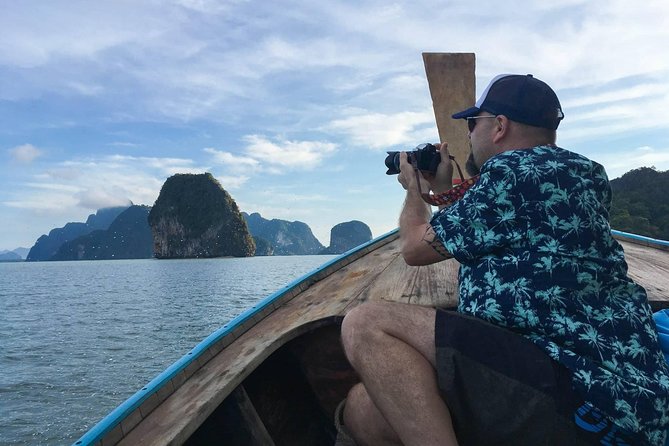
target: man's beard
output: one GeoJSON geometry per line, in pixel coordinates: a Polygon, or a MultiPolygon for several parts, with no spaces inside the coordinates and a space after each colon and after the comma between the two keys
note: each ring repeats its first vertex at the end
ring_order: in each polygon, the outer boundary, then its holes
{"type": "Polygon", "coordinates": [[[474,176],[478,175],[480,172],[479,166],[476,165],[476,163],[474,159],[473,152],[470,151],[469,157],[468,158],[466,162],[465,168],[469,175],[474,176]]]}

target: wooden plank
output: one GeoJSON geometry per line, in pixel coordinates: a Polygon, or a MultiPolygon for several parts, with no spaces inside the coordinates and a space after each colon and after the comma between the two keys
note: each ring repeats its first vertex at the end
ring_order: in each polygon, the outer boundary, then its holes
{"type": "Polygon", "coordinates": [[[435,264],[419,267],[411,294],[410,303],[415,304],[451,308],[457,306],[459,294],[458,291],[458,278],[459,264],[455,259],[450,259],[435,264]]]}
{"type": "Polygon", "coordinates": [[[243,385],[239,385],[232,394],[232,395],[239,408],[241,414],[250,432],[251,436],[249,446],[274,446],[274,442],[267,430],[264,424],[260,418],[246,392],[243,385]]]}
{"type": "Polygon", "coordinates": [[[423,53],[423,58],[439,134],[440,142],[449,142],[449,150],[463,169],[470,152],[467,124],[462,120],[453,120],[450,115],[471,107],[475,102],[475,55],[471,53],[423,53]]]}

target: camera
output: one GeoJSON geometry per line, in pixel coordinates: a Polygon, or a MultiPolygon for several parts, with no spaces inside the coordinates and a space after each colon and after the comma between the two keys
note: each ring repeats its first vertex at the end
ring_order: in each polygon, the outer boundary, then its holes
{"type": "MultiPolygon", "coordinates": [[[[410,164],[415,165],[420,171],[435,174],[438,166],[441,160],[441,156],[437,146],[427,143],[418,146],[412,151],[407,152],[407,158],[410,164]]],[[[386,173],[388,175],[400,174],[400,151],[388,151],[387,156],[385,160],[385,164],[388,169],[386,173]]]]}

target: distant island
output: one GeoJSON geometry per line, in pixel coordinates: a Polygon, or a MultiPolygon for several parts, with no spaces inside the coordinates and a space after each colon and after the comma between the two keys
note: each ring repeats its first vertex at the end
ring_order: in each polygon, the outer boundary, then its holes
{"type": "Polygon", "coordinates": [[[43,235],[39,237],[35,244],[30,250],[25,261],[43,261],[52,260],[62,245],[97,230],[106,230],[119,215],[129,207],[124,207],[113,207],[100,209],[94,214],[90,215],[85,223],[75,222],[67,223],[64,227],[51,230],[48,235],[43,235]]]}
{"type": "MultiPolygon", "coordinates": [[[[371,239],[371,231],[367,225],[358,221],[341,223],[332,228],[330,246],[325,248],[313,234],[311,229],[305,222],[263,218],[259,213],[240,212],[235,201],[210,173],[200,174],[177,174],[167,179],[154,206],[136,205],[101,209],[90,215],[85,223],[71,222],[40,237],[28,253],[28,261],[131,259],[148,258],[195,258],[200,257],[340,254],[371,239]]],[[[15,253],[4,252],[7,261],[20,261],[15,253]]]]}
{"type": "Polygon", "coordinates": [[[264,218],[258,213],[247,214],[242,212],[243,216],[253,237],[270,246],[272,251],[272,255],[307,255],[318,254],[322,251],[324,247],[313,234],[309,226],[305,223],[298,221],[289,221],[277,219],[268,220],[264,218]]]}
{"type": "Polygon", "coordinates": [[[112,222],[107,229],[96,230],[72,240],[62,244],[49,260],[100,260],[150,258],[152,254],[152,242],[151,233],[148,227],[147,220],[148,213],[151,208],[147,206],[133,205],[120,213],[112,222]]]}
{"type": "Polygon", "coordinates": [[[356,220],[342,223],[333,227],[331,231],[330,242],[330,246],[322,251],[321,254],[341,254],[372,239],[372,234],[370,229],[365,223],[356,220]]]}
{"type": "Polygon", "coordinates": [[[14,251],[2,251],[4,252],[0,252],[0,262],[21,262],[24,260],[22,256],[18,253],[14,251]]]}
{"type": "Polygon", "coordinates": [[[160,194],[148,216],[148,221],[153,237],[153,253],[156,258],[201,258],[232,256],[237,257],[246,257],[254,255],[255,244],[236,203],[230,195],[210,173],[203,174],[177,174],[168,178],[161,188],[160,194]]]}

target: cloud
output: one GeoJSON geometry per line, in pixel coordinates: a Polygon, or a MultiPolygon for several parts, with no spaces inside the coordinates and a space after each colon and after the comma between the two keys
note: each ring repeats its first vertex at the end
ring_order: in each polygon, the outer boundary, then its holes
{"type": "Polygon", "coordinates": [[[71,214],[72,209],[77,205],[76,201],[71,195],[61,194],[42,194],[38,196],[33,195],[29,198],[23,197],[17,200],[6,200],[2,204],[11,208],[22,209],[34,211],[40,214],[48,213],[49,214],[71,214]]]}
{"type": "Polygon", "coordinates": [[[208,169],[196,166],[194,160],[179,158],[137,157],[121,155],[106,156],[67,160],[49,168],[33,176],[32,180],[21,184],[14,190],[4,204],[11,207],[36,210],[46,212],[62,213],[64,209],[69,209],[71,213],[76,213],[76,209],[94,210],[105,207],[124,205],[130,202],[152,205],[158,196],[161,187],[167,177],[175,173],[202,173],[208,169]]]}
{"type": "Polygon", "coordinates": [[[242,138],[246,144],[243,150],[243,155],[237,155],[210,147],[202,150],[212,156],[213,162],[231,172],[240,172],[251,173],[260,171],[278,174],[284,173],[285,169],[294,170],[310,170],[320,165],[325,158],[333,154],[337,148],[337,144],[320,141],[290,141],[279,137],[275,142],[262,135],[248,135],[242,138]]]}
{"type": "Polygon", "coordinates": [[[116,168],[136,163],[154,170],[168,176],[178,173],[202,173],[208,170],[208,167],[195,165],[195,160],[183,158],[155,157],[142,157],[122,155],[112,155],[101,160],[101,163],[111,168],[116,168]]]}
{"type": "Polygon", "coordinates": [[[249,135],[243,138],[248,145],[246,149],[247,155],[251,156],[257,160],[267,165],[296,169],[311,169],[321,164],[324,159],[336,151],[337,145],[333,143],[316,141],[291,141],[280,139],[275,143],[263,136],[259,135],[249,135]]]}
{"type": "Polygon", "coordinates": [[[216,178],[224,189],[228,190],[233,189],[231,190],[238,189],[244,185],[251,177],[243,175],[238,176],[216,175],[216,178]]]}
{"type": "Polygon", "coordinates": [[[23,186],[39,189],[52,191],[56,191],[68,193],[73,193],[80,192],[81,190],[80,186],[63,184],[53,183],[45,183],[29,182],[22,185],[23,186]]]}
{"type": "Polygon", "coordinates": [[[231,5],[244,2],[247,0],[228,0],[224,3],[217,0],[173,0],[173,3],[194,11],[205,14],[214,14],[218,15],[229,10],[231,5]]]}
{"type": "Polygon", "coordinates": [[[232,171],[237,171],[242,170],[247,171],[248,169],[255,170],[260,166],[260,162],[257,160],[248,156],[237,156],[229,152],[216,150],[215,148],[206,148],[202,151],[211,155],[214,163],[223,166],[232,171]]]}
{"type": "Polygon", "coordinates": [[[88,209],[99,209],[109,207],[124,206],[128,206],[132,203],[126,198],[122,198],[124,190],[120,190],[114,191],[115,187],[110,190],[91,190],[89,189],[74,196],[78,199],[77,206],[88,209]]]}
{"type": "Polygon", "coordinates": [[[26,144],[18,146],[8,150],[14,161],[23,164],[29,164],[42,155],[43,151],[30,144],[26,144]]]}
{"type": "Polygon", "coordinates": [[[404,112],[393,114],[371,113],[366,114],[362,111],[351,111],[351,116],[333,121],[325,128],[343,134],[355,145],[372,149],[384,149],[392,146],[413,144],[435,134],[434,116],[432,112],[404,112]]]}

